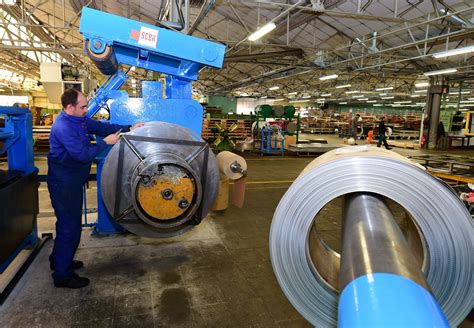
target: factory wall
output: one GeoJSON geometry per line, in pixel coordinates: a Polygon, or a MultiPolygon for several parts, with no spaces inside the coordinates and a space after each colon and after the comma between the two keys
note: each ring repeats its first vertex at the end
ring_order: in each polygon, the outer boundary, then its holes
{"type": "Polygon", "coordinates": [[[208,106],[212,106],[222,108],[224,114],[225,113],[236,113],[237,107],[237,100],[234,98],[230,98],[218,96],[210,96],[207,101],[208,105],[208,106]]]}

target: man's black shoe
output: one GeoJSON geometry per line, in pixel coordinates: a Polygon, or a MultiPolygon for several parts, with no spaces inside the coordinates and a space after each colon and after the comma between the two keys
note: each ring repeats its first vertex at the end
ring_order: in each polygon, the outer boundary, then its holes
{"type": "Polygon", "coordinates": [[[79,275],[75,274],[72,277],[65,279],[61,281],[54,281],[54,283],[55,287],[72,288],[74,289],[86,287],[88,285],[89,285],[90,281],[88,278],[77,276],[79,275]]]}
{"type": "MultiPolygon", "coordinates": [[[[84,268],[84,263],[82,261],[78,261],[74,260],[73,263],[73,270],[77,270],[82,268],[83,266],[84,268]]],[[[50,262],[50,269],[54,271],[54,266],[52,262],[50,262]]]]}

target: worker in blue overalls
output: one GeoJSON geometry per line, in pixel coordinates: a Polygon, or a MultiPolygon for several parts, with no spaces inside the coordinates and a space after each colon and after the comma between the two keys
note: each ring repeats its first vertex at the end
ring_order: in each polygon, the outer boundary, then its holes
{"type": "Polygon", "coordinates": [[[63,94],[61,98],[63,110],[56,119],[52,127],[50,137],[50,151],[48,155],[48,189],[57,220],[56,225],[56,237],[53,250],[50,256],[50,264],[53,274],[54,283],[55,287],[77,288],[86,287],[89,283],[89,279],[75,274],[74,270],[83,267],[83,262],[73,260],[80,241],[82,220],[83,186],[88,181],[91,165],[94,158],[108,146],[117,143],[120,137],[120,132],[127,132],[143,125],[143,123],[138,123],[132,127],[95,121],[86,116],[87,110],[87,99],[81,92],[74,89],[68,89],[63,94]],[[90,135],[96,135],[104,138],[92,145],[90,135]]]}

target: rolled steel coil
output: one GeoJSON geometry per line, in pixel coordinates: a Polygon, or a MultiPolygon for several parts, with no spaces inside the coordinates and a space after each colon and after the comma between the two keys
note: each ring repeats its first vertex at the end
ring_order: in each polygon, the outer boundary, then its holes
{"type": "MultiPolygon", "coordinates": [[[[330,151],[318,158],[307,166],[281,199],[273,218],[270,235],[270,254],[274,272],[283,291],[294,307],[312,324],[319,327],[330,327],[336,325],[339,294],[337,290],[323,279],[310,254],[309,239],[313,237],[311,231],[317,213],[328,203],[337,197],[354,192],[370,192],[389,198],[401,205],[412,217],[422,240],[424,253],[422,271],[451,326],[458,326],[473,307],[473,275],[474,271],[473,226],[471,218],[466,208],[449,186],[427,173],[422,168],[396,153],[373,147],[361,146],[330,151]]],[[[327,260],[328,265],[334,258],[327,260]]]]}
{"type": "Polygon", "coordinates": [[[285,121],[285,131],[290,135],[292,135],[296,133],[298,128],[297,124],[295,122],[289,121],[285,121]]]}
{"type": "Polygon", "coordinates": [[[281,117],[285,114],[285,110],[283,106],[279,105],[275,106],[272,106],[272,115],[276,117],[281,117]]]}
{"type": "Polygon", "coordinates": [[[219,180],[219,172],[215,156],[204,141],[192,131],[177,125],[164,122],[151,122],[140,128],[123,135],[119,142],[112,147],[105,160],[100,177],[100,182],[104,204],[115,222],[134,234],[155,238],[171,237],[185,233],[200,223],[210,210],[217,195],[219,180]]]}

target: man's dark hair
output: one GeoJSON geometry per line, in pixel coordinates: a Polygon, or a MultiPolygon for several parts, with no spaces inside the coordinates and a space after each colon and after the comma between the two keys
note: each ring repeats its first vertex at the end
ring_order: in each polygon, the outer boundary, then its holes
{"type": "Polygon", "coordinates": [[[63,108],[65,108],[69,105],[77,106],[79,91],[73,88],[69,88],[63,93],[61,97],[61,101],[63,108]]]}

